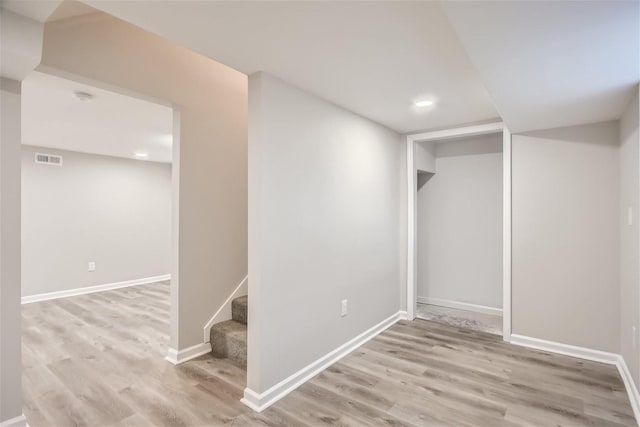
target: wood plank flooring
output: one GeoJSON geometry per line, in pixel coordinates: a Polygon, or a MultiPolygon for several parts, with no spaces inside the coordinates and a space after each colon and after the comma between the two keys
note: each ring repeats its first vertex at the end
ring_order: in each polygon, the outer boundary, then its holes
{"type": "Polygon", "coordinates": [[[495,315],[429,304],[418,303],[416,306],[416,317],[425,320],[433,321],[449,325],[460,328],[471,329],[477,331],[490,333],[498,335],[502,335],[503,325],[503,319],[501,315],[495,315]]]}
{"type": "Polygon", "coordinates": [[[169,285],[164,282],[105,292],[23,305],[23,381],[24,411],[31,427],[52,426],[234,426],[325,425],[374,426],[384,425],[451,426],[630,426],[635,424],[624,386],[615,367],[505,344],[497,336],[422,320],[400,322],[332,366],[261,414],[256,414],[239,402],[246,382],[246,371],[227,360],[206,355],[176,367],[164,360],[168,343],[169,285]]]}

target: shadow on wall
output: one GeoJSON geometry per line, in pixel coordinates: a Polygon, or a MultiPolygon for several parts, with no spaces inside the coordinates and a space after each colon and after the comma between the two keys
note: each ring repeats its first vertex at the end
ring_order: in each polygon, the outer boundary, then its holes
{"type": "MultiPolygon", "coordinates": [[[[531,131],[518,134],[520,136],[524,137],[537,138],[547,140],[556,140],[561,141],[564,143],[575,143],[583,145],[596,145],[609,146],[618,144],[618,138],[614,139],[591,137],[585,137],[583,133],[577,131],[583,126],[590,126],[588,125],[573,126],[531,131]]],[[[592,124],[593,126],[607,123],[612,124],[616,122],[614,121],[592,124]]]]}
{"type": "Polygon", "coordinates": [[[435,174],[436,173],[426,172],[418,169],[417,174],[417,189],[420,190],[435,174]]]}
{"type": "Polygon", "coordinates": [[[469,138],[454,142],[450,141],[440,143],[436,145],[436,158],[452,157],[470,155],[477,155],[497,153],[501,153],[503,150],[503,145],[502,138],[496,138],[496,134],[490,134],[469,139],[469,138]]]}

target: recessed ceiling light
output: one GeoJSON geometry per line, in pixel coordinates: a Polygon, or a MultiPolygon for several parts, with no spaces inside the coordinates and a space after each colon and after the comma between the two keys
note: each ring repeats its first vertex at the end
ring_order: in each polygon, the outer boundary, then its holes
{"type": "Polygon", "coordinates": [[[77,99],[82,102],[91,101],[94,97],[95,96],[91,94],[86,92],[80,91],[75,91],[77,92],[73,92],[73,96],[77,99]]]}
{"type": "Polygon", "coordinates": [[[433,105],[434,103],[433,101],[429,100],[423,100],[415,102],[415,106],[418,107],[428,107],[433,105]]]}
{"type": "Polygon", "coordinates": [[[135,152],[134,155],[135,157],[142,158],[147,158],[148,156],[148,154],[143,152],[135,152]]]}

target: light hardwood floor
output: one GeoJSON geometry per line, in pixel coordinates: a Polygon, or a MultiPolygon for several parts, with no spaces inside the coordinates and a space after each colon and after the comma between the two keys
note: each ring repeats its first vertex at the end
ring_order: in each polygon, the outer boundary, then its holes
{"type": "Polygon", "coordinates": [[[503,328],[502,323],[503,320],[501,315],[494,315],[428,304],[418,303],[416,307],[416,317],[424,320],[428,320],[457,327],[495,334],[502,335],[503,328]]]}
{"type": "Polygon", "coordinates": [[[603,426],[635,425],[624,387],[615,367],[513,346],[503,342],[497,336],[421,320],[400,322],[332,366],[261,414],[255,414],[239,402],[246,379],[245,371],[231,362],[206,355],[176,367],[163,360],[168,346],[168,283],[161,283],[23,305],[23,379],[24,411],[31,426],[121,426],[288,425],[441,425],[464,426],[572,425],[603,426]]]}

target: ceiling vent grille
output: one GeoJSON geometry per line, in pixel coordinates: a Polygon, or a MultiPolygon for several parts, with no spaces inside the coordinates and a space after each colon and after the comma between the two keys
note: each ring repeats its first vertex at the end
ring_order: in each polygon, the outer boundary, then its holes
{"type": "Polygon", "coordinates": [[[62,156],[58,155],[47,154],[39,153],[35,153],[35,163],[40,164],[45,164],[50,165],[61,166],[62,164],[62,156]]]}

